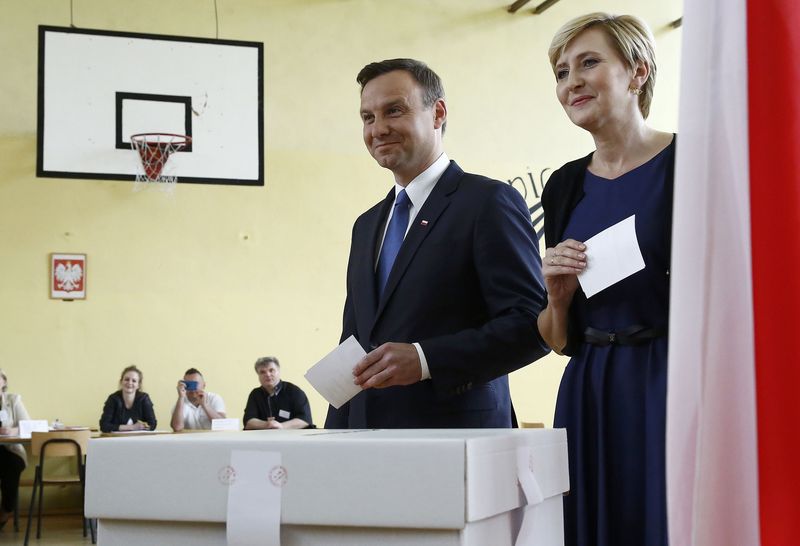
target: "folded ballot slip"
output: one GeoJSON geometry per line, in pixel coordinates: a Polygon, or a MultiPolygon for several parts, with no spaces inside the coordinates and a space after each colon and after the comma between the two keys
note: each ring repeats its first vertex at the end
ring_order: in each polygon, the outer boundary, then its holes
{"type": "Polygon", "coordinates": [[[338,409],[361,391],[361,387],[354,384],[353,367],[367,354],[353,335],[342,343],[313,366],[306,372],[305,377],[308,381],[334,408],[338,409]]]}

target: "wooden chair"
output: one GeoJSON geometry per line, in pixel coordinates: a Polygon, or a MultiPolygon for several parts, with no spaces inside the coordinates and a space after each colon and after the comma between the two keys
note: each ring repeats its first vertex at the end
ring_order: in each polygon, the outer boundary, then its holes
{"type": "Polygon", "coordinates": [[[540,422],[526,422],[524,421],[520,423],[520,428],[544,428],[544,423],[540,422]]]}
{"type": "MultiPolygon", "coordinates": [[[[81,504],[83,508],[85,489],[85,457],[91,432],[87,430],[67,431],[33,432],[31,436],[31,453],[38,458],[28,515],[24,545],[28,545],[35,500],[38,488],[39,496],[36,539],[41,538],[41,524],[44,486],[53,484],[62,485],[71,483],[80,484],[81,490],[81,504]],[[45,462],[49,459],[58,458],[62,460],[67,457],[74,458],[76,465],[76,474],[65,476],[48,476],[45,472],[45,462]]],[[[83,517],[83,536],[87,536],[87,526],[91,532],[92,543],[96,543],[94,525],[83,517]]]]}

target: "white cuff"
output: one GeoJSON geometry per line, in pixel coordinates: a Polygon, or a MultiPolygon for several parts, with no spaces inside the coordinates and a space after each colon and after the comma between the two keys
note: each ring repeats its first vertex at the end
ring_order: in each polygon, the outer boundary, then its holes
{"type": "Polygon", "coordinates": [[[417,351],[420,362],[421,368],[421,380],[431,379],[431,377],[427,361],[424,353],[422,349],[420,344],[415,342],[413,344],[417,351]]]}

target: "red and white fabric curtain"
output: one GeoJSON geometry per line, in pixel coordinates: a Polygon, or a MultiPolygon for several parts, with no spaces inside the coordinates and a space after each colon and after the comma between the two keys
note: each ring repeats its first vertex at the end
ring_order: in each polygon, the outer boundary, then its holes
{"type": "Polygon", "coordinates": [[[797,0],[684,0],[681,89],[674,208],[667,428],[667,468],[670,546],[771,546],[800,544],[800,5],[797,0]]]}

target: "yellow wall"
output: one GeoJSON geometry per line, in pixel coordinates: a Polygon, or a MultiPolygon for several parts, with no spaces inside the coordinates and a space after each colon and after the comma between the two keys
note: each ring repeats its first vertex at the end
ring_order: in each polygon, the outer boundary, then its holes
{"type": "MultiPolygon", "coordinates": [[[[376,166],[361,142],[356,73],[366,62],[403,55],[426,60],[443,78],[448,95],[449,119],[445,149],[467,170],[505,180],[555,166],[592,150],[591,138],[568,122],[556,100],[545,49],[555,29],[569,17],[600,8],[643,16],[654,29],[659,44],[659,78],[651,119],[656,128],[676,129],[679,32],[666,29],[666,24],[680,16],[679,0],[660,3],[623,0],[561,2],[542,15],[505,13],[506,0],[218,0],[220,37],[265,43],[265,188],[181,185],[172,201],[157,192],[132,193],[132,183],[36,178],[37,25],[70,25],[69,1],[1,0],[0,5],[0,249],[0,366],[9,374],[10,390],[21,393],[32,417],[96,425],[105,397],[116,388],[120,370],[133,362],[144,370],[144,387],[153,397],[161,428],[168,428],[175,383],[189,365],[204,371],[210,389],[224,396],[230,416],[240,417],[248,391],[258,385],[251,365],[258,356],[272,354],[281,358],[284,379],[300,384],[310,396],[315,420],[322,425],[326,404],[303,379],[304,371],[338,342],[350,230],[356,216],[384,196],[392,182],[391,174],[376,166]],[[48,299],[48,255],[52,252],[88,253],[88,299],[65,303],[48,299]]],[[[74,24],[84,28],[208,37],[215,35],[212,0],[74,0],[74,24]]],[[[521,420],[551,422],[555,395],[565,360],[552,356],[512,375],[513,399],[521,420]]]]}

